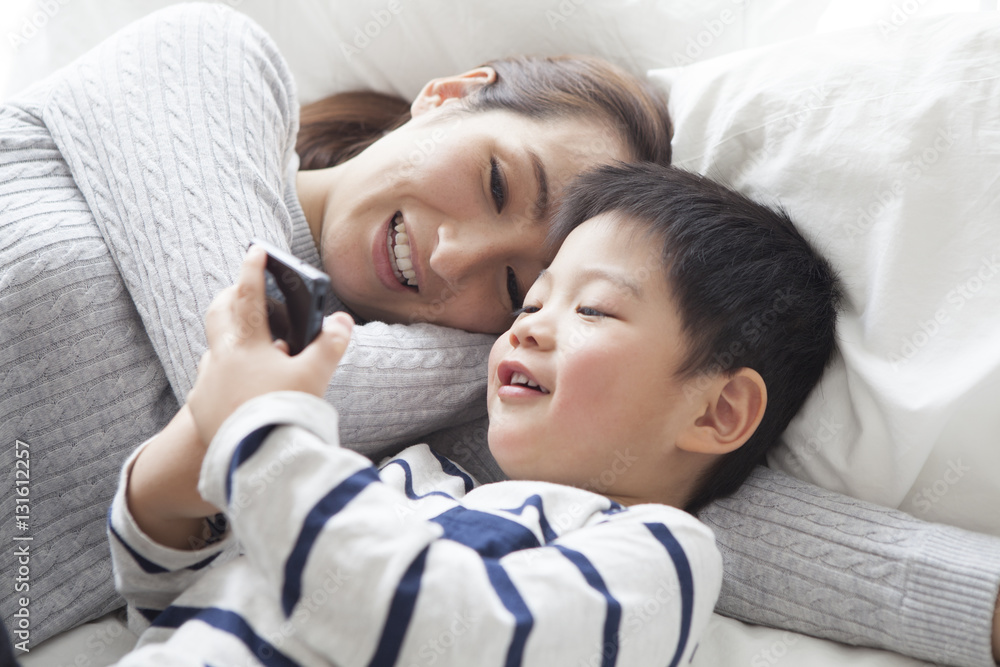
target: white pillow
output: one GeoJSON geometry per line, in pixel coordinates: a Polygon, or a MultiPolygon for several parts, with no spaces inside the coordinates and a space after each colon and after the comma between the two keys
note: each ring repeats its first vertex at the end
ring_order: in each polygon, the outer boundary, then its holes
{"type": "MultiPolygon", "coordinates": [[[[303,103],[347,89],[372,88],[410,98],[432,77],[456,73],[503,55],[581,53],[600,55],[641,75],[648,68],[693,62],[752,45],[813,31],[829,0],[699,0],[507,0],[503,2],[471,2],[464,0],[277,0],[223,0],[227,4],[248,14],[270,32],[293,70],[303,103]]],[[[14,59],[11,84],[3,88],[1,99],[66,63],[121,26],[177,0],[37,0],[25,16],[11,21],[0,49],[14,59]]]]}
{"type": "Polygon", "coordinates": [[[888,35],[876,27],[829,34],[725,56],[686,67],[652,72],[651,78],[669,88],[676,129],[674,153],[677,166],[709,175],[786,207],[802,231],[830,258],[842,275],[849,299],[838,330],[843,358],[832,367],[786,433],[770,464],[820,485],[935,520],[1000,535],[1000,335],[1000,15],[989,13],[910,20],[888,35]]]}

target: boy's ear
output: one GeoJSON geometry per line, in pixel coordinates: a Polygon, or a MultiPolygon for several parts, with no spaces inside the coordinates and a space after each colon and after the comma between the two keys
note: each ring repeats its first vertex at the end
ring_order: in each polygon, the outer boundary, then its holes
{"type": "Polygon", "coordinates": [[[485,85],[495,83],[497,76],[496,71],[491,67],[480,67],[457,75],[433,79],[425,85],[411,105],[411,116],[416,117],[451,102],[458,101],[485,85]]]}
{"type": "Polygon", "coordinates": [[[765,411],[767,400],[766,384],[758,372],[749,368],[740,368],[732,376],[720,376],[714,379],[701,395],[699,414],[677,437],[676,446],[680,449],[694,453],[721,455],[736,450],[748,441],[759,425],[765,411]]]}

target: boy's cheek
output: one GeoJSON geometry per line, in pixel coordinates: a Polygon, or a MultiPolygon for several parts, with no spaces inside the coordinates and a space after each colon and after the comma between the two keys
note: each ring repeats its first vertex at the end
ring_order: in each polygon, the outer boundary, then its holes
{"type": "Polygon", "coordinates": [[[496,374],[497,366],[512,349],[509,341],[510,337],[509,330],[499,336],[492,347],[489,357],[488,366],[488,378],[491,384],[496,374]]]}

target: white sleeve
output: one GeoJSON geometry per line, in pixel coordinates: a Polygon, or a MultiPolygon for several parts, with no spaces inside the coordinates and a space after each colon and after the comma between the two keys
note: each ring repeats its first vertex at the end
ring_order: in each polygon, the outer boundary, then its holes
{"type": "Polygon", "coordinates": [[[420,488],[419,479],[408,479],[404,491],[387,484],[365,458],[336,446],[336,415],[326,402],[304,394],[281,392],[249,401],[226,421],[211,444],[202,469],[200,489],[205,499],[225,508],[249,560],[274,593],[296,636],[337,665],[402,664],[432,660],[438,665],[554,664],[677,664],[689,659],[714,607],[721,581],[721,562],[711,531],[681,510],[650,505],[609,512],[611,501],[579,490],[535,484],[542,491],[523,495],[521,483],[506,483],[513,492],[490,501],[491,509],[458,502],[436,488],[420,488]],[[567,522],[578,527],[557,535],[554,528],[567,522]],[[589,499],[579,506],[579,493],[589,499]]]}
{"type": "Polygon", "coordinates": [[[107,528],[116,587],[128,604],[129,628],[138,635],[159,612],[168,607],[176,597],[204,575],[210,567],[228,559],[238,548],[230,530],[196,549],[182,550],[168,547],[156,542],[141,530],[128,509],[126,498],[127,485],[133,462],[149,440],[136,449],[122,467],[117,491],[109,511],[107,528]]]}

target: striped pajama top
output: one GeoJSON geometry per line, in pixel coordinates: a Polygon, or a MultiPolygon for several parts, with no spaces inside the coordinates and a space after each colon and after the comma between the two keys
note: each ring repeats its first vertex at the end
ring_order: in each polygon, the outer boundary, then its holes
{"type": "Polygon", "coordinates": [[[250,400],[226,421],[207,450],[198,487],[205,498],[223,510],[227,522],[221,540],[188,552],[155,544],[137,528],[125,504],[125,484],[135,454],[126,462],[108,520],[116,584],[129,603],[130,626],[142,633],[137,649],[120,661],[122,665],[462,665],[670,666],[688,663],[709,619],[721,586],[721,559],[710,529],[680,509],[654,504],[625,507],[590,491],[544,482],[510,481],[479,485],[457,465],[423,445],[412,446],[375,469],[367,458],[338,446],[336,411],[324,400],[296,392],[278,392],[250,400]]]}

